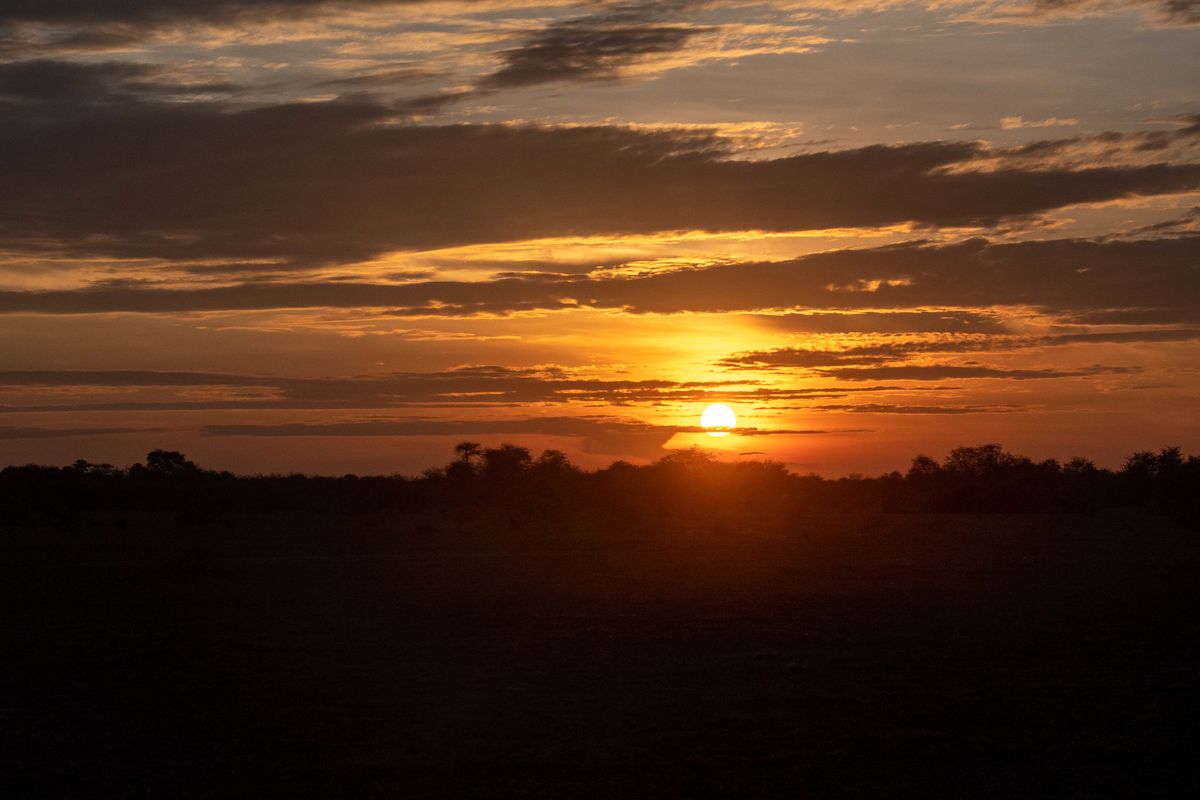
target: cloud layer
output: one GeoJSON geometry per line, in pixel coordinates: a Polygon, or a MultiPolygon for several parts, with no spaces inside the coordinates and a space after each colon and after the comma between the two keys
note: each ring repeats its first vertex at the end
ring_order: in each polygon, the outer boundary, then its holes
{"type": "Polygon", "coordinates": [[[1029,306],[1050,314],[1087,317],[1090,322],[1118,321],[1135,312],[1144,320],[1200,321],[1200,267],[1196,259],[1200,238],[1178,238],[1126,241],[1049,240],[995,244],[981,239],[946,245],[914,243],[870,249],[833,251],[778,263],[747,263],[662,273],[637,278],[542,275],[470,282],[426,281],[395,285],[342,282],[330,283],[251,284],[195,289],[112,287],[68,291],[0,292],[0,313],[26,312],[60,314],[123,312],[165,313],[203,311],[332,307],[381,307],[398,316],[454,316],[510,313],[535,310],[618,309],[636,313],[724,312],[790,308],[841,309],[983,308],[993,306],[1029,306]]]}
{"type": "MultiPolygon", "coordinates": [[[[421,126],[393,124],[386,108],[365,101],[304,104],[242,110],[209,104],[125,100],[129,93],[148,90],[139,68],[130,65],[66,66],[47,63],[4,68],[6,125],[0,132],[0,170],[6,175],[0,214],[0,236],[10,247],[93,256],[228,259],[262,258],[305,263],[347,262],[392,251],[554,236],[601,234],[652,234],[665,231],[790,231],[909,223],[928,226],[984,226],[1072,205],[1200,189],[1200,164],[1188,163],[949,171],[993,155],[978,143],[930,142],[810,154],[764,161],[731,160],[721,139],[691,130],[651,132],[619,127],[544,128],[501,125],[421,126]],[[72,101],[82,93],[94,100],[84,107],[72,101]]],[[[1194,143],[1197,133],[1185,127],[1174,136],[1194,143]]],[[[153,83],[154,91],[179,91],[153,83]]]]}

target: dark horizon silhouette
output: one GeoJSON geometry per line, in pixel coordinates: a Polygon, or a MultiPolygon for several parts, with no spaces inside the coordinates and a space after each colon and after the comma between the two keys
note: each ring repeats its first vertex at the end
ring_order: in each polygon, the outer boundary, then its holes
{"type": "Polygon", "coordinates": [[[0,470],[0,507],[13,514],[26,510],[141,510],[204,509],[204,513],[268,511],[301,508],[349,512],[399,510],[459,503],[526,506],[526,514],[554,515],[573,505],[607,504],[643,512],[658,508],[735,512],[744,508],[802,509],[807,505],[831,510],[1004,513],[1088,512],[1114,508],[1133,508],[1173,514],[1194,524],[1200,522],[1200,458],[1172,447],[1132,452],[1117,471],[1098,467],[1085,457],[1037,462],[993,444],[955,448],[940,462],[926,455],[915,456],[905,474],[895,471],[872,477],[853,475],[835,478],[793,473],[777,462],[742,459],[730,463],[701,448],[681,449],[643,466],[620,460],[594,472],[578,469],[562,451],[548,449],[535,458],[529,449],[509,442],[493,448],[465,440],[454,447],[456,457],[443,467],[432,467],[417,476],[238,475],[202,469],[177,451],[153,450],[143,462],[124,468],[78,460],[67,467],[11,466],[0,470]]]}

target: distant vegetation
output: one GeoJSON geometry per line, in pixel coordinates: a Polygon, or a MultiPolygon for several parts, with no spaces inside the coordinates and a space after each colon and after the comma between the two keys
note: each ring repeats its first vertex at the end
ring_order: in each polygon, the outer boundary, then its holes
{"type": "Polygon", "coordinates": [[[142,463],[125,468],[79,461],[67,467],[15,466],[0,470],[0,513],[11,522],[27,514],[58,515],[84,511],[173,512],[187,519],[205,520],[217,514],[298,511],[349,513],[483,508],[503,510],[514,526],[563,513],[598,509],[648,515],[748,514],[824,510],[855,510],[885,512],[1086,512],[1115,508],[1138,508],[1178,516],[1195,526],[1200,522],[1200,456],[1186,456],[1176,447],[1133,453],[1118,472],[1099,468],[1086,459],[1034,461],[992,444],[954,449],[941,463],[925,455],[914,458],[908,472],[834,479],[789,473],[783,464],[767,461],[720,462],[702,449],[678,450],[645,467],[619,461],[591,473],[577,468],[561,451],[548,450],[535,458],[527,448],[507,443],[493,449],[462,441],[451,463],[418,476],[324,477],[297,475],[242,476],[200,468],[179,452],[155,450],[142,463]]]}

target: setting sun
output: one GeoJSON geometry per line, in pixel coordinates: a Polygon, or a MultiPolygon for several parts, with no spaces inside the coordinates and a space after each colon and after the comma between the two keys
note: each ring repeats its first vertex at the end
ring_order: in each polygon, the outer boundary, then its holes
{"type": "Polygon", "coordinates": [[[725,436],[729,434],[729,429],[736,427],[736,415],[728,405],[718,403],[707,406],[701,416],[701,425],[710,436],[725,436]]]}

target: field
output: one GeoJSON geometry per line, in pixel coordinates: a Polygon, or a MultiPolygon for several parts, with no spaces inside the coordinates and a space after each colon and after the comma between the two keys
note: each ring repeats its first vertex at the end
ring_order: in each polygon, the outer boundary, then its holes
{"type": "Polygon", "coordinates": [[[433,512],[428,514],[236,516],[186,523],[167,515],[92,515],[0,525],[0,599],[6,632],[2,671],[3,777],[8,797],[861,797],[930,796],[1187,797],[1197,793],[1194,662],[1197,533],[1139,512],[1092,515],[811,515],[785,519],[681,524],[591,516],[525,524],[433,512]]]}

